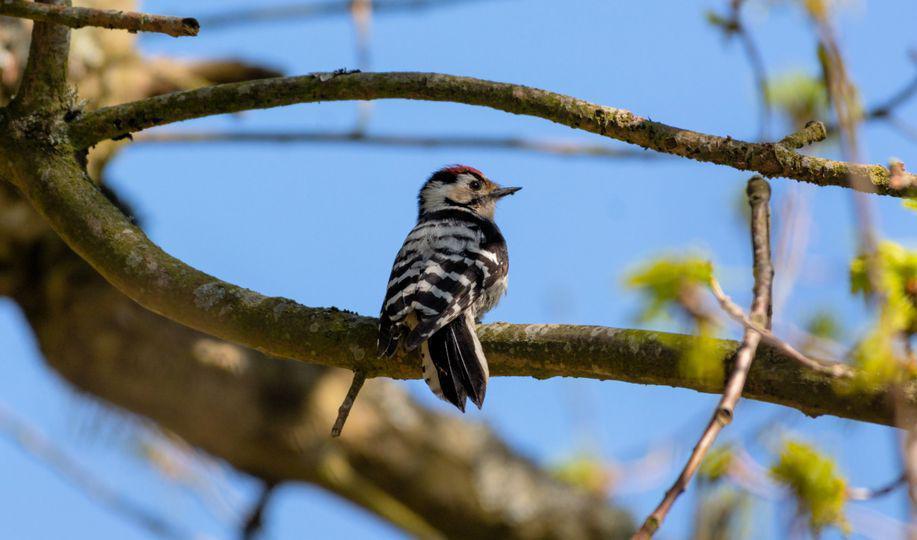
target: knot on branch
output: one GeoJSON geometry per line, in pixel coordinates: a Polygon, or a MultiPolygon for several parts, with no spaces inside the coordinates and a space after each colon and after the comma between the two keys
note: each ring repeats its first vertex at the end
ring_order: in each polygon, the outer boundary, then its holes
{"type": "Polygon", "coordinates": [[[68,141],[68,129],[66,124],[59,115],[50,111],[38,110],[24,114],[14,114],[7,117],[0,117],[0,130],[6,133],[12,141],[39,144],[51,147],[56,147],[68,141]]]}

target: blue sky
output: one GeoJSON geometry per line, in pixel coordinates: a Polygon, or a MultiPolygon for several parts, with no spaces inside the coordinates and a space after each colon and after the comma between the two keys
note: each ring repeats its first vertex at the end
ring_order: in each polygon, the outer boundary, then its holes
{"type": "MultiPolygon", "coordinates": [[[[270,295],[287,296],[310,306],[336,306],[371,315],[377,312],[392,259],[415,218],[416,190],[431,171],[450,162],[476,166],[499,182],[526,188],[499,208],[497,219],[507,238],[512,261],[509,294],[487,320],[636,326],[637,297],[620,286],[624,273],[654,254],[698,249],[710,255],[725,289],[744,306],[750,298],[749,245],[735,208],[748,175],[728,168],[682,160],[620,161],[466,149],[392,149],[343,145],[232,145],[138,146],[123,153],[108,171],[115,188],[135,206],[150,236],[170,253],[211,274],[270,295]]],[[[375,18],[372,39],[372,70],[435,71],[531,85],[630,110],[676,126],[747,139],[757,134],[756,89],[738,43],[727,43],[705,22],[704,11],[728,2],[571,2],[504,0],[375,18]]],[[[568,379],[500,378],[493,380],[484,411],[469,413],[469,420],[488,422],[520,451],[548,464],[587,450],[618,464],[638,459],[645,450],[675,439],[678,467],[706,421],[717,397],[679,389],[568,379]]],[[[38,425],[106,483],[187,528],[223,538],[234,531],[139,458],[123,421],[78,396],[44,367],[24,321],[11,302],[0,302],[0,339],[6,352],[0,395],[8,407],[38,425]]],[[[780,202],[792,191],[810,201],[812,228],[809,246],[793,294],[777,319],[800,326],[818,309],[829,309],[843,321],[848,341],[864,328],[867,312],[849,293],[845,270],[855,246],[851,198],[846,189],[813,187],[780,178],[773,181],[776,221],[780,202]]],[[[0,441],[0,507],[5,509],[0,535],[9,538],[150,538],[145,532],[102,508],[6,441],[0,441]]],[[[141,44],[148,54],[193,58],[235,57],[267,64],[292,74],[355,66],[353,29],[347,18],[242,27],[179,40],[145,35],[141,44]]],[[[868,105],[886,98],[911,78],[914,68],[904,53],[912,46],[917,3],[850,1],[842,13],[839,31],[851,74],[868,105]]],[[[723,439],[743,439],[778,414],[786,429],[833,453],[854,485],[881,485],[899,474],[892,430],[830,418],[808,419],[791,410],[744,401],[723,439]]],[[[368,132],[386,134],[482,134],[602,142],[601,138],[535,119],[461,105],[391,100],[372,104],[368,132]]],[[[268,537],[400,538],[396,529],[314,487],[285,487],[268,513],[268,537]]],[[[817,70],[813,33],[799,11],[789,6],[765,10],[755,1],[748,18],[771,74],[817,70]]],[[[304,105],[196,121],[186,128],[351,129],[359,115],[353,102],[304,105]]],[[[885,126],[873,123],[863,128],[863,153],[871,162],[917,162],[917,146],[885,126]]],[[[917,248],[914,220],[895,199],[873,197],[882,235],[917,248]]],[[[198,17],[251,1],[146,2],[149,11],[198,17]]],[[[650,490],[613,497],[642,520],[677,473],[673,467],[650,490]]],[[[659,537],[677,539],[687,534],[695,502],[689,493],[676,507],[659,537]]],[[[755,538],[777,538],[789,509],[775,506],[755,531],[755,538]]],[[[906,506],[901,494],[860,505],[902,519],[906,506]]],[[[253,495],[252,482],[226,471],[226,484],[243,499],[253,495]]],[[[429,406],[441,407],[420,382],[402,383],[429,406]]],[[[755,458],[768,462],[768,443],[752,445],[755,458]]],[[[917,122],[916,102],[900,110],[901,117],[917,122]]],[[[770,131],[777,137],[787,128],[776,122],[770,131]]]]}

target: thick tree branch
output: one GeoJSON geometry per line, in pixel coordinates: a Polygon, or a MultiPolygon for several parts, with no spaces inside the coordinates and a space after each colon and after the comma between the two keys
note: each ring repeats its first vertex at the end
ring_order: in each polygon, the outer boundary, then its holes
{"type": "Polygon", "coordinates": [[[127,30],[131,32],[151,32],[167,34],[176,37],[197,35],[200,28],[198,21],[193,18],[182,18],[116,10],[105,10],[82,7],[69,7],[69,2],[65,5],[53,5],[23,0],[0,0],[0,15],[29,19],[45,23],[75,28],[90,26],[127,30]]]}
{"type": "Polygon", "coordinates": [[[768,177],[781,176],[815,184],[848,187],[851,175],[862,178],[865,190],[896,196],[917,195],[917,177],[907,173],[907,188],[895,189],[889,185],[890,172],[885,166],[855,164],[802,155],[781,144],[747,142],[678,128],[643,118],[625,110],[602,106],[567,96],[529,87],[440,74],[420,73],[319,73],[309,75],[221,85],[170,94],[87,113],[70,124],[71,137],[78,147],[87,147],[105,139],[124,136],[147,128],[205,116],[318,101],[401,99],[453,102],[484,106],[512,113],[538,117],[661,152],[756,172],[768,177]]]}
{"type": "MultiPolygon", "coordinates": [[[[9,177],[58,234],[110,282],[148,309],[210,334],[278,356],[366,372],[368,377],[417,378],[420,372],[415,358],[378,359],[374,356],[377,320],[336,309],[307,308],[285,298],[271,298],[222,281],[182,263],[157,247],[91,183],[69,153],[50,151],[16,130],[0,130],[0,175],[9,177]]],[[[539,378],[570,376],[678,386],[719,393],[723,386],[686,378],[678,371],[679,360],[694,338],[664,333],[562,325],[525,325],[493,324],[479,328],[494,375],[526,375],[539,378]]],[[[837,391],[835,379],[807,371],[782,353],[764,348],[765,359],[752,369],[746,397],[788,405],[811,415],[827,414],[892,425],[893,413],[882,392],[865,395],[837,391]]],[[[737,343],[723,340],[720,345],[724,358],[736,351],[737,343]]]]}
{"type": "MultiPolygon", "coordinates": [[[[665,519],[676,500],[685,490],[721,431],[732,422],[735,407],[743,392],[761,337],[755,330],[747,328],[744,333],[743,340],[735,358],[735,364],[728,379],[720,401],[715,410],[708,425],[698,441],[682,471],[654,511],[647,518],[633,538],[646,540],[653,536],[665,519]]],[[[770,327],[773,275],[770,247],[770,186],[762,177],[754,177],[748,181],[747,193],[751,211],[751,237],[753,249],[753,266],[754,282],[751,318],[764,327],[770,327]]]]}

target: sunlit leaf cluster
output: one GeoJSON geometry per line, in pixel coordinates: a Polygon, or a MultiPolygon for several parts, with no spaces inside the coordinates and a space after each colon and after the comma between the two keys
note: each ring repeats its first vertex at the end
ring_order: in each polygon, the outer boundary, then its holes
{"type": "Polygon", "coordinates": [[[832,459],[823,455],[810,445],[797,441],[787,441],[783,447],[777,461],[770,469],[772,477],[791,491],[796,500],[799,512],[808,517],[811,528],[817,532],[827,526],[836,526],[846,532],[849,528],[844,512],[847,484],[845,479],[838,473],[836,465],[832,459]]]}
{"type": "Polygon", "coordinates": [[[629,275],[625,282],[627,286],[638,290],[644,296],[644,304],[639,318],[644,322],[659,318],[698,287],[707,287],[713,278],[713,267],[710,261],[697,257],[662,257],[645,264],[629,275]]]}

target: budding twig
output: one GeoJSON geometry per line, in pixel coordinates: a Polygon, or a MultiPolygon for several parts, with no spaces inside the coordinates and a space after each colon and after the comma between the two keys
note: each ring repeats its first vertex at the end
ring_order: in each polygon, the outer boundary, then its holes
{"type": "MultiPolygon", "coordinates": [[[[742,343],[735,357],[735,365],[718,404],[707,427],[692,452],[680,475],[665,494],[663,499],[634,536],[635,540],[648,540],[659,528],[679,495],[683,493],[721,430],[731,422],[735,406],[741,395],[762,334],[750,328],[746,328],[742,343]]],[[[751,232],[754,260],[753,266],[754,280],[754,298],[751,309],[752,317],[765,326],[769,326],[771,318],[771,305],[773,274],[770,249],[770,214],[769,210],[770,186],[762,177],[756,176],[748,181],[747,193],[752,212],[751,232]]]]}
{"type": "Polygon", "coordinates": [[[758,324],[746,315],[744,311],[725,294],[717,280],[713,279],[710,284],[711,290],[722,308],[730,317],[744,326],[746,331],[750,330],[759,333],[765,342],[789,357],[808,368],[823,374],[838,378],[847,378],[852,376],[853,372],[849,366],[839,363],[826,363],[810,358],[773,334],[770,330],[758,324]]]}

